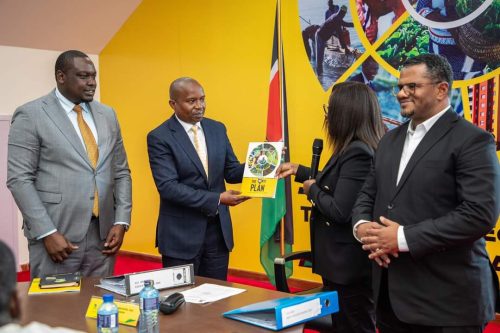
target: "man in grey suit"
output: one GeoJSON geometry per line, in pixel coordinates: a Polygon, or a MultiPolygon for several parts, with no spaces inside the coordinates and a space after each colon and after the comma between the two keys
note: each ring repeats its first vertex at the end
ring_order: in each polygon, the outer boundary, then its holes
{"type": "Polygon", "coordinates": [[[125,232],[130,225],[131,201],[131,178],[120,129],[114,109],[93,100],[96,87],[96,70],[88,56],[80,51],[71,50],[63,53],[58,57],[55,67],[56,88],[47,95],[19,107],[13,115],[8,144],[8,175],[7,184],[23,216],[24,233],[28,240],[31,278],[50,274],[80,271],[83,276],[100,276],[113,274],[115,255],[121,246],[125,232]]]}

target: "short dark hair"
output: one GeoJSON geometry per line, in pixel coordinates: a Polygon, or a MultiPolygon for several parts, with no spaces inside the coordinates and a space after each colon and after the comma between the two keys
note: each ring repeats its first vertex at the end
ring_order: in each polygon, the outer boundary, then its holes
{"type": "Polygon", "coordinates": [[[60,54],[57,59],[55,65],[55,73],[59,70],[65,72],[70,64],[73,60],[75,58],[89,58],[88,55],[80,51],[76,50],[69,50],[60,54]]]}
{"type": "Polygon", "coordinates": [[[433,80],[440,82],[447,82],[449,87],[449,91],[451,91],[451,86],[453,82],[453,74],[451,66],[446,58],[440,55],[431,53],[429,54],[421,54],[417,56],[410,58],[403,62],[401,67],[404,68],[416,65],[425,64],[427,68],[427,71],[433,80]]]}
{"type": "Polygon", "coordinates": [[[329,99],[328,112],[325,121],[325,126],[327,129],[329,141],[333,148],[333,154],[336,155],[344,152],[350,143],[356,140],[360,140],[375,150],[384,132],[384,128],[381,115],[380,108],[377,97],[373,90],[361,82],[348,81],[334,85],[329,99]]]}
{"type": "Polygon", "coordinates": [[[12,321],[9,310],[9,304],[13,293],[15,293],[16,287],[16,282],[17,278],[16,269],[15,259],[13,254],[11,250],[4,242],[0,240],[0,310],[0,326],[7,324],[12,321]]]}

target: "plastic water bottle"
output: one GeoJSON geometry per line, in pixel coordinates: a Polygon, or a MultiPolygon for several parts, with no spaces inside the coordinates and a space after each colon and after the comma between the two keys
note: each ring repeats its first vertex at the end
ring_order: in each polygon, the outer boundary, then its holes
{"type": "Polygon", "coordinates": [[[102,305],[98,308],[97,327],[97,333],[118,333],[119,328],[118,317],[118,307],[114,304],[113,299],[114,299],[112,294],[103,294],[103,301],[102,305]]]}
{"type": "Polygon", "coordinates": [[[139,333],[159,333],[159,324],[158,320],[159,308],[159,294],[158,290],[154,288],[154,280],[145,280],[144,283],[144,288],[140,292],[140,310],[139,333]]]}

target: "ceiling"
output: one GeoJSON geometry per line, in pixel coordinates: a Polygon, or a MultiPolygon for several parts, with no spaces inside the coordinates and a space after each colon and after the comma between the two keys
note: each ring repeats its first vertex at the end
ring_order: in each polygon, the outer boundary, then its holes
{"type": "Polygon", "coordinates": [[[0,0],[0,45],[61,51],[69,49],[77,49],[90,54],[99,54],[102,50],[143,0],[9,0],[0,0]]]}

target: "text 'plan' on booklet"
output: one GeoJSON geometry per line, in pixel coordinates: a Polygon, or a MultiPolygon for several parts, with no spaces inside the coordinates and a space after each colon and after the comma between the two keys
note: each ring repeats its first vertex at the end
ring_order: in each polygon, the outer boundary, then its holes
{"type": "Polygon", "coordinates": [[[274,198],[278,181],[275,177],[276,171],[281,161],[282,151],[284,146],[283,142],[250,142],[246,158],[246,161],[241,189],[241,195],[251,197],[274,198]]]}
{"type": "Polygon", "coordinates": [[[40,280],[39,286],[41,289],[56,288],[67,287],[80,286],[81,276],[80,271],[75,273],[56,274],[44,276],[40,280]]]}

